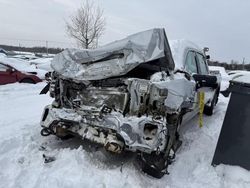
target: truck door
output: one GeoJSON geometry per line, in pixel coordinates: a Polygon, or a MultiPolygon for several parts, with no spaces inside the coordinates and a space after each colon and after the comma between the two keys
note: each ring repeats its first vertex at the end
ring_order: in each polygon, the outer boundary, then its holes
{"type": "MultiPolygon", "coordinates": [[[[205,75],[209,75],[209,71],[208,66],[206,62],[206,60],[203,54],[196,52],[196,57],[198,65],[198,74],[205,75]]],[[[205,103],[206,103],[213,99],[214,94],[215,90],[211,88],[202,88],[202,89],[205,93],[205,103]]]]}
{"type": "MultiPolygon", "coordinates": [[[[184,68],[190,75],[197,74],[199,73],[198,65],[197,64],[196,53],[194,51],[190,50],[191,51],[188,51],[186,56],[184,68]]],[[[193,111],[189,112],[188,113],[184,115],[183,119],[183,123],[187,122],[188,121],[194,117],[198,112],[199,111],[198,98],[197,92],[196,91],[193,106],[193,111]]],[[[193,79],[192,76],[191,79],[193,79]]]]}

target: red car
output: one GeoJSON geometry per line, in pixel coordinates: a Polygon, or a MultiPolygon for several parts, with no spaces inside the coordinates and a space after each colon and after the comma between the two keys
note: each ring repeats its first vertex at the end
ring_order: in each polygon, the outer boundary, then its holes
{"type": "Polygon", "coordinates": [[[23,72],[19,71],[13,67],[11,66],[0,62],[0,85],[12,83],[18,82],[23,83],[30,83],[35,84],[42,81],[40,78],[35,75],[35,73],[29,72],[23,72]]]}

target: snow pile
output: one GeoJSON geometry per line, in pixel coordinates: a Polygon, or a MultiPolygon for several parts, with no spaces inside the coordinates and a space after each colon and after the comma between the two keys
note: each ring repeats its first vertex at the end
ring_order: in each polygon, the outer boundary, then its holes
{"type": "Polygon", "coordinates": [[[0,53],[0,59],[1,57],[5,57],[7,56],[3,53],[0,53]]]}
{"type": "Polygon", "coordinates": [[[51,64],[51,62],[53,58],[38,58],[34,60],[31,60],[29,61],[31,65],[32,64],[36,65],[37,68],[43,70],[48,71],[52,71],[51,64]]]}
{"type": "Polygon", "coordinates": [[[224,187],[250,187],[250,172],[238,167],[234,167],[222,165],[215,168],[211,166],[211,163],[228,102],[228,100],[221,95],[213,117],[204,116],[204,128],[198,128],[198,118],[194,118],[191,122],[183,126],[181,134],[183,144],[177,154],[175,162],[169,166],[170,175],[166,175],[162,179],[158,180],[144,174],[134,165],[134,155],[130,154],[116,157],[107,153],[105,155],[94,148],[89,148],[87,144],[83,145],[80,139],[71,139],[66,141],[62,141],[53,136],[45,137],[40,136],[40,128],[39,123],[44,106],[52,102],[48,95],[39,95],[40,90],[45,86],[45,82],[34,85],[16,83],[7,85],[0,86],[0,151],[0,187],[6,188],[13,187],[23,187],[27,188],[34,187],[51,187],[55,188],[78,187],[122,187],[126,188],[137,187],[172,187],[176,188],[191,187],[213,187],[217,188],[224,187]],[[57,158],[51,163],[44,163],[43,154],[57,158]]]}
{"type": "Polygon", "coordinates": [[[249,73],[241,74],[243,75],[234,79],[235,82],[241,82],[250,84],[250,71],[249,73]]]}
{"type": "Polygon", "coordinates": [[[246,76],[249,75],[250,75],[250,71],[247,71],[238,70],[234,71],[230,71],[229,74],[231,80],[238,80],[238,79],[243,80],[243,83],[246,78],[246,82],[248,80],[246,76]],[[241,78],[242,77],[244,78],[241,78]]]}
{"type": "Polygon", "coordinates": [[[29,63],[27,61],[14,58],[12,58],[5,56],[0,56],[0,62],[5,63],[3,64],[7,64],[14,67],[15,68],[20,70],[21,71],[22,71],[27,68],[29,68],[29,63]]]}

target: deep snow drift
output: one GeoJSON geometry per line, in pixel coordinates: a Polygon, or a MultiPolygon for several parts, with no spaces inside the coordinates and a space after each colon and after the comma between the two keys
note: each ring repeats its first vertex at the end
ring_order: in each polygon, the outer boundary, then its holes
{"type": "Polygon", "coordinates": [[[221,165],[215,168],[210,166],[228,102],[228,99],[221,96],[213,117],[204,116],[204,128],[198,128],[198,118],[194,119],[183,127],[182,135],[183,145],[177,154],[176,161],[169,168],[170,175],[166,175],[162,179],[158,180],[144,174],[134,165],[134,156],[131,154],[117,157],[102,153],[94,148],[89,148],[85,145],[81,146],[81,141],[77,139],[73,139],[65,141],[59,140],[53,136],[45,137],[40,136],[40,128],[39,123],[42,111],[45,105],[52,102],[48,95],[39,95],[40,90],[45,86],[45,83],[34,85],[16,83],[2,86],[0,86],[0,176],[0,188],[14,187],[23,187],[27,188],[32,187],[116,187],[174,187],[178,188],[189,187],[250,187],[250,172],[238,167],[232,167],[221,165]],[[44,164],[43,154],[54,157],[57,159],[50,163],[44,164]]]}

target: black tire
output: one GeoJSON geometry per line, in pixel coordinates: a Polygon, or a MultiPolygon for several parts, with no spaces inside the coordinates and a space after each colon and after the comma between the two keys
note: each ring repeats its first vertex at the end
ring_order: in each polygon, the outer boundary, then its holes
{"type": "Polygon", "coordinates": [[[61,136],[56,135],[56,137],[62,140],[66,140],[70,139],[74,137],[73,135],[67,134],[69,135],[61,136]]]}
{"type": "Polygon", "coordinates": [[[175,135],[174,141],[172,141],[168,140],[169,144],[167,145],[171,144],[171,149],[167,152],[169,153],[161,153],[157,154],[154,152],[150,154],[144,153],[139,153],[139,155],[137,157],[138,164],[140,165],[142,171],[147,174],[151,176],[159,179],[163,177],[166,174],[168,174],[167,168],[173,161],[176,152],[180,147],[182,143],[182,142],[179,138],[180,136],[178,132],[178,130],[180,127],[182,122],[182,118],[183,116],[182,115],[178,117],[178,123],[177,121],[178,126],[176,126],[175,135]],[[175,153],[171,156],[169,154],[171,150],[175,153]]]}
{"type": "Polygon", "coordinates": [[[35,84],[35,81],[29,78],[25,78],[21,80],[20,83],[24,83],[35,84]]]}
{"type": "MultiPolygon", "coordinates": [[[[64,131],[62,132],[57,132],[56,131],[55,136],[62,140],[66,140],[70,139],[74,137],[74,135],[69,133],[70,132],[64,131]]],[[[66,129],[60,129],[61,131],[66,129]]]]}
{"type": "Polygon", "coordinates": [[[216,92],[213,98],[210,107],[209,105],[205,105],[204,108],[204,113],[205,115],[212,116],[213,114],[214,108],[218,102],[219,92],[220,92],[220,88],[217,88],[216,92]]]}
{"type": "Polygon", "coordinates": [[[140,153],[139,155],[138,153],[137,160],[139,165],[142,171],[147,174],[151,176],[159,179],[163,177],[166,173],[167,175],[168,160],[164,159],[163,155],[162,153],[158,155],[156,153],[148,154],[144,153],[140,153]]]}
{"type": "Polygon", "coordinates": [[[212,116],[213,115],[214,105],[212,102],[211,106],[205,105],[204,108],[204,114],[208,116],[212,116]]]}

